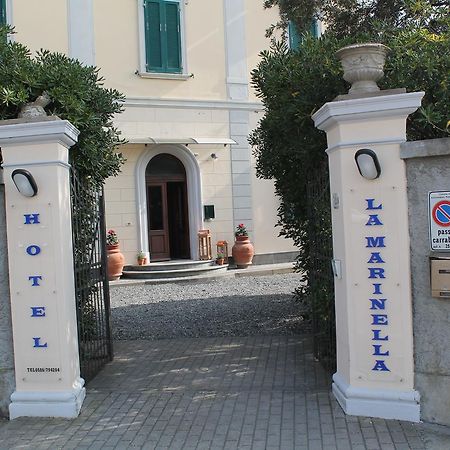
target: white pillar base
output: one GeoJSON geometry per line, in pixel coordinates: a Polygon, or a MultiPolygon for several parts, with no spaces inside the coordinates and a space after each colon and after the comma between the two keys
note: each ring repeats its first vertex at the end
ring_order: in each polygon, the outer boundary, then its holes
{"type": "Polygon", "coordinates": [[[416,422],[420,422],[420,394],[414,390],[407,391],[370,389],[353,387],[346,383],[337,372],[333,376],[332,392],[345,413],[351,415],[401,420],[416,422]]]}
{"type": "Polygon", "coordinates": [[[20,417],[49,417],[76,418],[79,414],[83,402],[86,394],[84,386],[84,380],[79,377],[74,386],[73,390],[60,392],[28,392],[24,391],[20,392],[15,391],[11,396],[12,403],[9,406],[10,420],[20,417]]]}

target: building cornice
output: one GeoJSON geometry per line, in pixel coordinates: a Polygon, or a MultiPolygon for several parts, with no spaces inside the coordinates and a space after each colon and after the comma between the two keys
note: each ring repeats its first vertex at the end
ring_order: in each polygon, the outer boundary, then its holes
{"type": "Polygon", "coordinates": [[[166,99],[143,97],[127,97],[124,103],[125,108],[134,107],[170,108],[201,109],[233,110],[262,111],[264,108],[262,103],[258,102],[225,100],[208,101],[210,100],[180,99],[166,99]]]}

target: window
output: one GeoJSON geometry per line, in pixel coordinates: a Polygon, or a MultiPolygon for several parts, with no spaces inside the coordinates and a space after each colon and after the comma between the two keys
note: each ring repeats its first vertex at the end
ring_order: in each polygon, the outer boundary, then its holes
{"type": "Polygon", "coordinates": [[[7,23],[6,8],[6,0],[0,0],[0,25],[3,25],[7,23]]]}
{"type": "Polygon", "coordinates": [[[180,2],[175,0],[170,1],[166,0],[144,0],[145,49],[146,72],[167,73],[182,73],[180,18],[180,2]]]}
{"type": "MultiPolygon", "coordinates": [[[[295,50],[299,48],[301,44],[302,40],[301,33],[298,32],[297,28],[293,22],[289,22],[288,26],[289,48],[295,50]]],[[[313,19],[309,31],[314,37],[320,37],[320,27],[319,22],[315,19],[313,19]]]]}

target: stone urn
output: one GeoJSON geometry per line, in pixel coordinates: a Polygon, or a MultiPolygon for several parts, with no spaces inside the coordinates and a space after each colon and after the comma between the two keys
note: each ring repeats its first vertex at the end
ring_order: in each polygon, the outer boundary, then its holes
{"type": "Polygon", "coordinates": [[[343,78],[347,81],[352,84],[348,94],[358,94],[376,92],[380,90],[376,82],[384,76],[383,70],[387,52],[391,49],[381,43],[366,43],[364,44],[356,44],[347,46],[337,51],[335,55],[340,59],[344,72],[343,78]]]}
{"type": "Polygon", "coordinates": [[[108,280],[111,281],[118,280],[122,274],[122,271],[124,266],[125,260],[123,255],[120,251],[119,244],[113,245],[107,245],[107,266],[108,280]]]}
{"type": "Polygon", "coordinates": [[[254,247],[250,241],[248,236],[235,236],[235,243],[232,248],[232,256],[235,263],[238,269],[248,268],[248,265],[252,264],[252,260],[254,255],[254,247]]]}

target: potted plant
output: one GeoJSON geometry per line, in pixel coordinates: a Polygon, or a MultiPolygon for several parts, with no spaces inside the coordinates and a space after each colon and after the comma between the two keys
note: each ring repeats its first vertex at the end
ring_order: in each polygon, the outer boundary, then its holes
{"type": "Polygon", "coordinates": [[[225,260],[225,256],[223,252],[224,251],[218,251],[216,260],[216,264],[221,265],[223,265],[225,260]]]}
{"type": "Polygon", "coordinates": [[[120,252],[118,235],[114,230],[110,229],[107,233],[106,237],[107,257],[107,267],[108,277],[109,281],[118,280],[122,274],[124,263],[124,255],[120,252]]]}
{"type": "Polygon", "coordinates": [[[144,252],[143,251],[139,251],[137,255],[137,259],[138,265],[142,266],[147,264],[147,258],[144,252]]]}
{"type": "Polygon", "coordinates": [[[235,232],[235,243],[232,248],[232,256],[237,268],[247,268],[252,262],[254,254],[254,248],[248,237],[248,232],[244,224],[242,223],[237,225],[235,232]]]}

